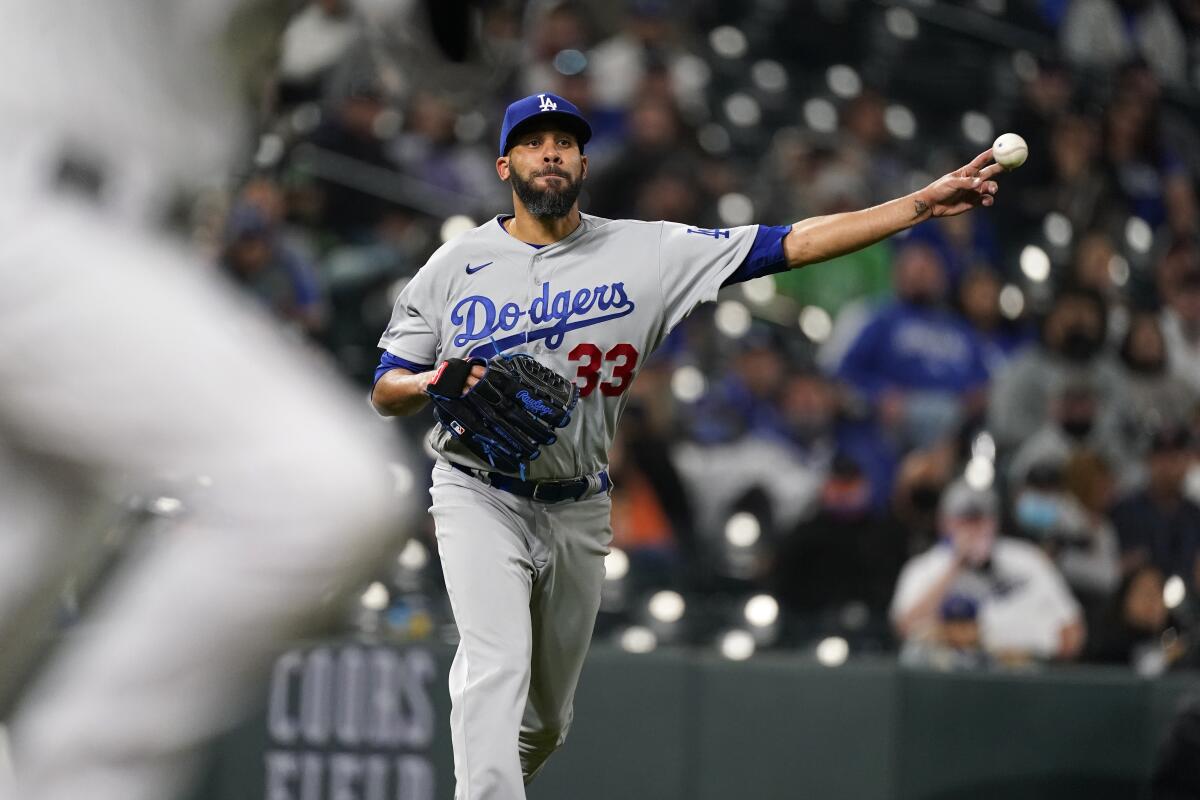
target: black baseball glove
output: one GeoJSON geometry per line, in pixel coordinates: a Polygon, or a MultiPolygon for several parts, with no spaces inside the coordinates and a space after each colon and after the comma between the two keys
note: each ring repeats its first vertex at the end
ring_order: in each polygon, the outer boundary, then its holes
{"type": "Polygon", "coordinates": [[[578,387],[525,353],[507,356],[497,355],[489,361],[479,358],[467,360],[454,358],[444,361],[426,391],[434,402],[436,419],[470,450],[497,470],[524,475],[525,466],[540,455],[540,447],[556,442],[555,429],[567,426],[578,397],[578,387]],[[486,373],[465,395],[463,389],[474,365],[485,365],[486,373]]]}

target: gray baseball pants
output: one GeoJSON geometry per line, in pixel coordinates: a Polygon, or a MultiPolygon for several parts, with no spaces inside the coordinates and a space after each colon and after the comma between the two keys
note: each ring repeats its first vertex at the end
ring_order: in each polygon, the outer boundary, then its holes
{"type": "Polygon", "coordinates": [[[597,614],[611,533],[609,496],[605,492],[577,501],[545,504],[498,490],[439,461],[433,470],[432,512],[449,597],[461,638],[450,673],[451,725],[456,784],[455,800],[524,800],[524,786],[536,775],[552,752],[564,742],[573,716],[573,699],[597,614]]]}
{"type": "Polygon", "coordinates": [[[14,764],[20,786],[0,796],[36,800],[169,800],[182,790],[194,752],[237,721],[276,651],[321,623],[327,597],[364,577],[395,542],[401,504],[394,496],[384,439],[364,400],[343,392],[321,363],[300,356],[258,314],[204,274],[209,268],[170,244],[101,216],[89,206],[19,189],[2,168],[8,184],[0,196],[0,534],[0,692],[13,690],[29,651],[38,646],[63,578],[85,544],[74,520],[86,487],[119,479],[147,492],[164,483],[183,496],[189,511],[170,532],[154,539],[116,578],[89,618],[38,676],[12,719],[14,764]],[[163,478],[210,475],[211,486],[163,478]]]}

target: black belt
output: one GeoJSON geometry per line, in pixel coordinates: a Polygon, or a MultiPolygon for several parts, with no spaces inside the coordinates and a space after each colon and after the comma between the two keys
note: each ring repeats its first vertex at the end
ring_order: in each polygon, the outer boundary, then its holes
{"type": "Polygon", "coordinates": [[[499,473],[469,468],[454,462],[448,462],[450,466],[466,474],[481,480],[495,488],[523,497],[546,503],[556,503],[568,500],[579,500],[590,494],[607,492],[611,485],[607,471],[601,471],[595,475],[563,480],[526,481],[499,473]],[[593,479],[598,482],[593,485],[593,479]]]}

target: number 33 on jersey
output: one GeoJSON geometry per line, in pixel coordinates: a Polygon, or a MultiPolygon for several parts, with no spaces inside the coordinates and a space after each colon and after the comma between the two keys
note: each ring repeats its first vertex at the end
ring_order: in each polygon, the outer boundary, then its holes
{"type": "MultiPolygon", "coordinates": [[[[698,303],[715,299],[720,286],[784,269],[781,240],[787,229],[751,226],[729,229],[704,229],[666,222],[613,221],[584,214],[578,228],[561,241],[538,249],[510,236],[497,217],[443,245],[403,290],[379,346],[386,351],[383,364],[422,372],[446,357],[489,357],[495,353],[527,353],[579,385],[581,399],[570,426],[560,433],[559,441],[531,465],[529,478],[557,478],[597,472],[605,467],[615,427],[630,386],[645,359],[698,303]]],[[[462,463],[475,464],[469,453],[459,452],[450,436],[435,429],[430,443],[442,454],[462,463]]]]}

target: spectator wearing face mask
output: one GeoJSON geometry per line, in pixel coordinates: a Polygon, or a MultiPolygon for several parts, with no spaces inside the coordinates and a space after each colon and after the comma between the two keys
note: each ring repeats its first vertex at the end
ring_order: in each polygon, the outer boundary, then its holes
{"type": "Polygon", "coordinates": [[[1147,463],[1148,482],[1144,488],[1124,498],[1112,510],[1111,516],[1120,540],[1122,570],[1125,575],[1144,564],[1152,564],[1167,576],[1178,575],[1186,582],[1193,593],[1200,589],[1200,508],[1183,494],[1183,481],[1192,460],[1190,435],[1186,428],[1169,428],[1157,432],[1152,438],[1147,463]]]}
{"type": "Polygon", "coordinates": [[[989,378],[984,344],[978,333],[944,305],[947,289],[945,269],[935,250],[925,244],[909,244],[900,251],[895,267],[896,299],[877,310],[859,333],[840,364],[838,375],[872,404],[881,423],[902,447],[926,446],[953,430],[962,420],[981,410],[989,378]]]}
{"type": "Polygon", "coordinates": [[[1116,369],[1106,348],[1106,304],[1096,291],[1070,286],[1060,290],[1042,322],[1038,342],[1015,357],[993,379],[988,407],[988,427],[1001,451],[1011,452],[1028,439],[1045,424],[1054,410],[1051,403],[1054,391],[1072,383],[1090,380],[1101,403],[1099,417],[1104,417],[1118,380],[1116,369]]]}
{"type": "Polygon", "coordinates": [[[1096,454],[1110,464],[1118,464],[1124,456],[1113,426],[1111,412],[1106,418],[1103,405],[1096,383],[1083,374],[1072,377],[1053,394],[1050,403],[1050,416],[1040,428],[1027,438],[1013,454],[1007,470],[1008,484],[1015,487],[1025,484],[1032,469],[1039,464],[1064,464],[1073,457],[1083,453],[1096,454]]]}
{"type": "Polygon", "coordinates": [[[897,470],[891,501],[892,512],[904,527],[907,553],[913,555],[924,551],[940,538],[937,514],[940,499],[945,488],[953,481],[957,464],[955,448],[951,441],[945,440],[933,447],[908,453],[901,462],[897,470]]]}
{"type": "MultiPolygon", "coordinates": [[[[1034,465],[1023,484],[1014,492],[1011,517],[1018,533],[1041,547],[1056,565],[1077,598],[1090,610],[1098,610],[1112,593],[1120,579],[1118,537],[1107,517],[1090,510],[1072,490],[1068,480],[1066,462],[1049,461],[1034,465]]],[[[1076,457],[1076,465],[1086,457],[1076,457]]]]}
{"type": "Polygon", "coordinates": [[[975,489],[960,479],[947,488],[939,506],[939,525],[944,538],[926,552],[910,560],[902,570],[891,605],[890,616],[897,635],[905,642],[935,639],[939,631],[939,610],[948,596],[970,597],[978,604],[979,636],[984,649],[1001,660],[1070,659],[1078,655],[1084,643],[1085,629],[1080,608],[1051,561],[1036,545],[998,534],[998,499],[992,490],[975,489]]]}

